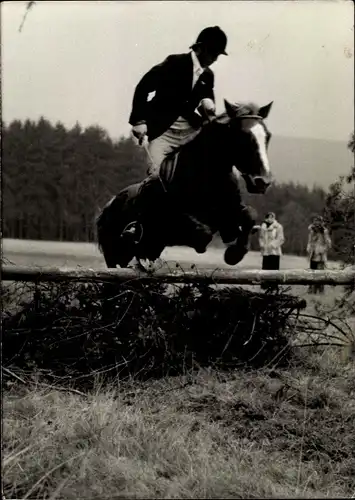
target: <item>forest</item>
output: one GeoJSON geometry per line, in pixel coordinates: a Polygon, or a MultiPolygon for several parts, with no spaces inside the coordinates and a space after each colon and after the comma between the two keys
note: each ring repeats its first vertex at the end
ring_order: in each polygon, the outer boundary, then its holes
{"type": "MultiPolygon", "coordinates": [[[[105,203],[122,188],[145,177],[147,166],[146,153],[131,138],[123,137],[114,141],[105,130],[97,125],[84,128],[78,123],[71,128],[67,128],[60,122],[53,124],[42,116],[39,120],[15,120],[8,124],[2,123],[2,226],[3,238],[95,242],[95,218],[105,203]]],[[[339,225],[339,203],[344,206],[342,187],[345,181],[341,179],[326,191],[320,187],[309,187],[295,183],[277,183],[277,178],[265,195],[249,195],[242,184],[243,198],[256,212],[259,224],[267,211],[273,211],[284,228],[285,236],[284,252],[299,255],[305,254],[309,225],[314,214],[328,214],[330,229],[336,216],[335,231],[339,225]]],[[[257,238],[253,238],[252,248],[257,250],[257,238]]]]}

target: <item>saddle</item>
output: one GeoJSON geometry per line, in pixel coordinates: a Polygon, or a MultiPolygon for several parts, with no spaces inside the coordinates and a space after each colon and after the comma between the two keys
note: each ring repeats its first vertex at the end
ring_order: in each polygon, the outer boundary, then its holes
{"type": "Polygon", "coordinates": [[[168,154],[162,162],[160,168],[159,172],[160,178],[164,185],[165,186],[169,185],[172,181],[174,177],[180,153],[180,148],[168,154]]]}
{"type": "Polygon", "coordinates": [[[180,148],[178,148],[166,156],[162,162],[159,169],[159,174],[148,175],[142,182],[138,192],[140,198],[147,200],[150,198],[151,202],[166,198],[169,184],[171,183],[174,177],[177,164],[180,152],[180,148]]]}

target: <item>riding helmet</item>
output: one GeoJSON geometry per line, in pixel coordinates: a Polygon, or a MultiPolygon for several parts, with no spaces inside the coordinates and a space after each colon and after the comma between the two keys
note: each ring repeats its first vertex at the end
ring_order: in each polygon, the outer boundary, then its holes
{"type": "Polygon", "coordinates": [[[203,45],[207,48],[216,51],[220,54],[228,55],[226,51],[227,37],[223,30],[218,26],[214,26],[212,27],[208,27],[202,30],[198,36],[196,41],[192,47],[198,45],[203,45]]]}

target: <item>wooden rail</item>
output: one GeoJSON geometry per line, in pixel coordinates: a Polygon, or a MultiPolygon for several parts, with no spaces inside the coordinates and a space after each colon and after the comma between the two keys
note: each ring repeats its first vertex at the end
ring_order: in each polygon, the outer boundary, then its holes
{"type": "Polygon", "coordinates": [[[293,269],[276,271],[231,269],[198,269],[192,270],[172,269],[166,266],[151,273],[145,273],[130,269],[101,270],[68,268],[44,267],[28,267],[12,265],[6,265],[1,268],[1,277],[2,281],[45,282],[76,281],[117,282],[127,282],[138,279],[148,281],[163,281],[169,283],[188,283],[256,285],[265,282],[282,285],[308,285],[313,284],[346,285],[355,284],[355,267],[342,270],[301,270],[293,269]]]}

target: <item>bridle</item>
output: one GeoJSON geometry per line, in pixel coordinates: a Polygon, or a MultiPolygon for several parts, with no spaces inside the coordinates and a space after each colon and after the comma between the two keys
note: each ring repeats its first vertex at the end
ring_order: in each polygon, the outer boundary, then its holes
{"type": "Polygon", "coordinates": [[[259,115],[238,115],[236,116],[230,119],[230,120],[227,125],[229,125],[233,122],[231,121],[237,120],[250,119],[254,119],[259,121],[263,121],[265,119],[259,115]]]}
{"type": "Polygon", "coordinates": [[[249,118],[261,120],[262,122],[263,118],[259,115],[241,115],[239,116],[233,117],[234,120],[236,118],[241,119],[245,119],[249,118]]]}
{"type": "MultiPolygon", "coordinates": [[[[159,172],[160,170],[159,166],[156,165],[149,152],[146,141],[142,143],[142,144],[149,159],[152,164],[156,169],[158,173],[157,176],[158,177],[164,192],[167,193],[167,190],[162,178],[159,172]]],[[[249,114],[249,115],[238,115],[230,119],[230,122],[225,125],[229,126],[231,125],[231,121],[235,119],[240,119],[238,120],[247,119],[255,119],[261,121],[263,121],[263,117],[259,116],[261,115],[253,114],[254,115],[249,114]]],[[[204,124],[212,123],[216,120],[218,120],[218,116],[207,116],[207,118],[204,124]]]]}

